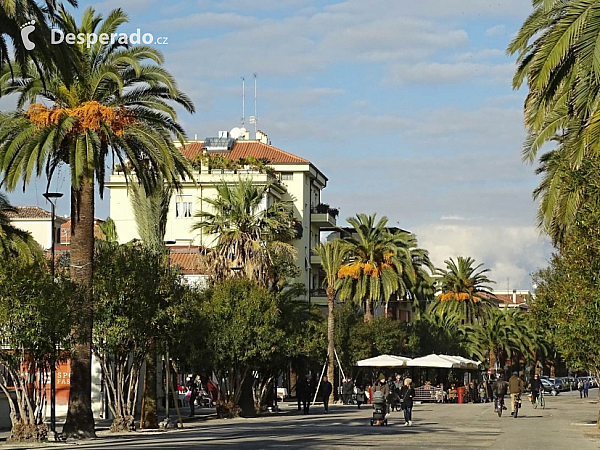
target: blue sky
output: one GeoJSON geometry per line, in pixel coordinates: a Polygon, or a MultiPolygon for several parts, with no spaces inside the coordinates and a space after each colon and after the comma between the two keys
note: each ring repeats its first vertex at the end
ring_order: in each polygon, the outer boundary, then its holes
{"type": "MultiPolygon", "coordinates": [[[[267,133],[275,146],[309,159],[330,178],[322,200],[341,208],[341,218],[363,212],[389,216],[391,223],[413,231],[438,265],[450,256],[469,255],[490,267],[498,289],[530,288],[529,273],[544,265],[552,249],[535,228],[536,207],[530,195],[537,182],[533,167],[521,163],[520,152],[523,136],[522,105],[525,93],[510,89],[515,60],[505,55],[507,44],[531,10],[529,2],[522,0],[368,0],[324,1],[302,0],[265,0],[183,1],[133,0],[126,2],[109,0],[104,2],[80,1],[79,13],[89,5],[106,15],[111,9],[122,6],[131,21],[122,29],[168,37],[168,45],[158,46],[165,54],[167,67],[196,104],[197,114],[179,116],[189,136],[203,138],[241,124],[241,76],[247,79],[246,116],[253,115],[252,74],[258,72],[258,127],[267,133]]],[[[44,182],[30,185],[26,194],[11,194],[14,204],[43,204],[44,182]]],[[[109,213],[106,201],[97,203],[97,216],[104,218],[109,213]]],[[[58,189],[69,187],[63,172],[52,185],[58,189]]],[[[68,202],[63,199],[60,212],[68,213],[68,202]]]]}

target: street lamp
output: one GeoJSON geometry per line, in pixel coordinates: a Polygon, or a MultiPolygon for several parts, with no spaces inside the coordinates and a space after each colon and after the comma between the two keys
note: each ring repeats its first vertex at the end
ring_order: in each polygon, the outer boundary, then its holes
{"type": "MultiPolygon", "coordinates": [[[[170,359],[168,347],[168,343],[165,357],[166,361],[165,366],[166,371],[166,375],[165,404],[165,418],[169,420],[170,413],[170,409],[169,405],[170,399],[169,400],[170,381],[170,359]]],[[[170,249],[167,248],[167,268],[170,273],[170,249]]],[[[165,240],[164,243],[165,246],[171,245],[175,245],[177,241],[171,240],[165,240]]]]}
{"type": "MultiPolygon", "coordinates": [[[[63,193],[53,192],[47,192],[43,194],[47,201],[51,203],[51,228],[52,232],[51,243],[51,274],[53,282],[55,278],[55,242],[56,238],[55,225],[55,211],[57,199],[62,197],[63,193]]],[[[51,405],[51,431],[56,439],[56,381],[55,377],[56,367],[56,343],[54,343],[54,354],[51,361],[51,391],[50,395],[51,405]]]]}

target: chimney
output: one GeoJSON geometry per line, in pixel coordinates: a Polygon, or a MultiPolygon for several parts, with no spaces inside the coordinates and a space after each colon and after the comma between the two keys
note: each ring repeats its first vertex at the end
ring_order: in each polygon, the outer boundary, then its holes
{"type": "Polygon", "coordinates": [[[517,302],[517,294],[516,290],[513,290],[512,295],[513,300],[513,304],[516,304],[517,302]]]}
{"type": "Polygon", "coordinates": [[[256,140],[264,144],[269,144],[268,138],[266,134],[260,130],[257,130],[256,135],[256,140]]]}
{"type": "Polygon", "coordinates": [[[198,135],[196,134],[194,134],[194,140],[197,141],[198,139],[198,135]]]}

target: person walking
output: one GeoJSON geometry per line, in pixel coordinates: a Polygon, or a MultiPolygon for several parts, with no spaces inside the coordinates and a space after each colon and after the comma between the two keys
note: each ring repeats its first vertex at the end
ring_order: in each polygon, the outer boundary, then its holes
{"type": "Polygon", "coordinates": [[[209,407],[212,407],[216,403],[218,399],[219,391],[216,384],[209,378],[207,381],[206,386],[207,391],[210,398],[210,402],[209,407]]]}
{"type": "Polygon", "coordinates": [[[195,417],[195,401],[198,395],[199,389],[198,391],[198,386],[196,382],[196,378],[188,377],[187,380],[187,387],[190,393],[189,396],[190,415],[187,417],[195,417]]]}
{"type": "Polygon", "coordinates": [[[328,379],[327,375],[324,375],[321,382],[320,391],[321,394],[323,399],[324,408],[324,412],[326,413],[328,412],[328,408],[330,396],[333,390],[333,386],[332,385],[328,380],[328,379]]]}
{"type": "Polygon", "coordinates": [[[515,411],[515,405],[516,401],[524,391],[524,385],[523,381],[518,377],[518,372],[514,371],[509,381],[509,390],[511,397],[511,415],[514,415],[515,411]]]}
{"type": "Polygon", "coordinates": [[[349,404],[351,399],[354,386],[350,378],[345,378],[342,384],[342,400],[344,405],[348,405],[349,404]]]}
{"type": "Polygon", "coordinates": [[[583,382],[583,388],[584,398],[588,398],[589,393],[590,383],[588,379],[586,377],[583,382]]]}
{"type": "Polygon", "coordinates": [[[531,384],[532,404],[535,404],[542,388],[542,385],[538,374],[535,374],[533,379],[531,382],[531,384]]]}
{"type": "Polygon", "coordinates": [[[356,390],[356,397],[358,408],[359,409],[360,409],[362,404],[366,403],[366,396],[364,388],[360,385],[356,385],[355,392],[356,390]]]}
{"type": "Polygon", "coordinates": [[[401,403],[404,414],[405,426],[412,426],[412,418],[413,400],[415,396],[415,391],[412,385],[412,381],[409,377],[404,380],[404,384],[400,391],[400,395],[401,403]]]}
{"type": "Polygon", "coordinates": [[[583,382],[580,378],[578,381],[577,388],[578,389],[580,394],[580,398],[583,398],[583,382]]]}
{"type": "Polygon", "coordinates": [[[313,390],[313,383],[310,374],[307,374],[304,380],[299,381],[297,387],[297,394],[300,401],[303,407],[303,411],[305,415],[309,414],[310,402],[310,398],[312,394],[313,390]]]}

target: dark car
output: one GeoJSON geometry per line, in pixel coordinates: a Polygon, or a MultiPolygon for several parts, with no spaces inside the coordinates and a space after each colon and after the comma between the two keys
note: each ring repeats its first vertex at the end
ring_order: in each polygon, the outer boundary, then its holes
{"type": "Polygon", "coordinates": [[[560,383],[552,382],[546,378],[540,378],[541,383],[545,393],[549,393],[553,396],[554,396],[558,395],[561,390],[561,385],[560,383]]]}

